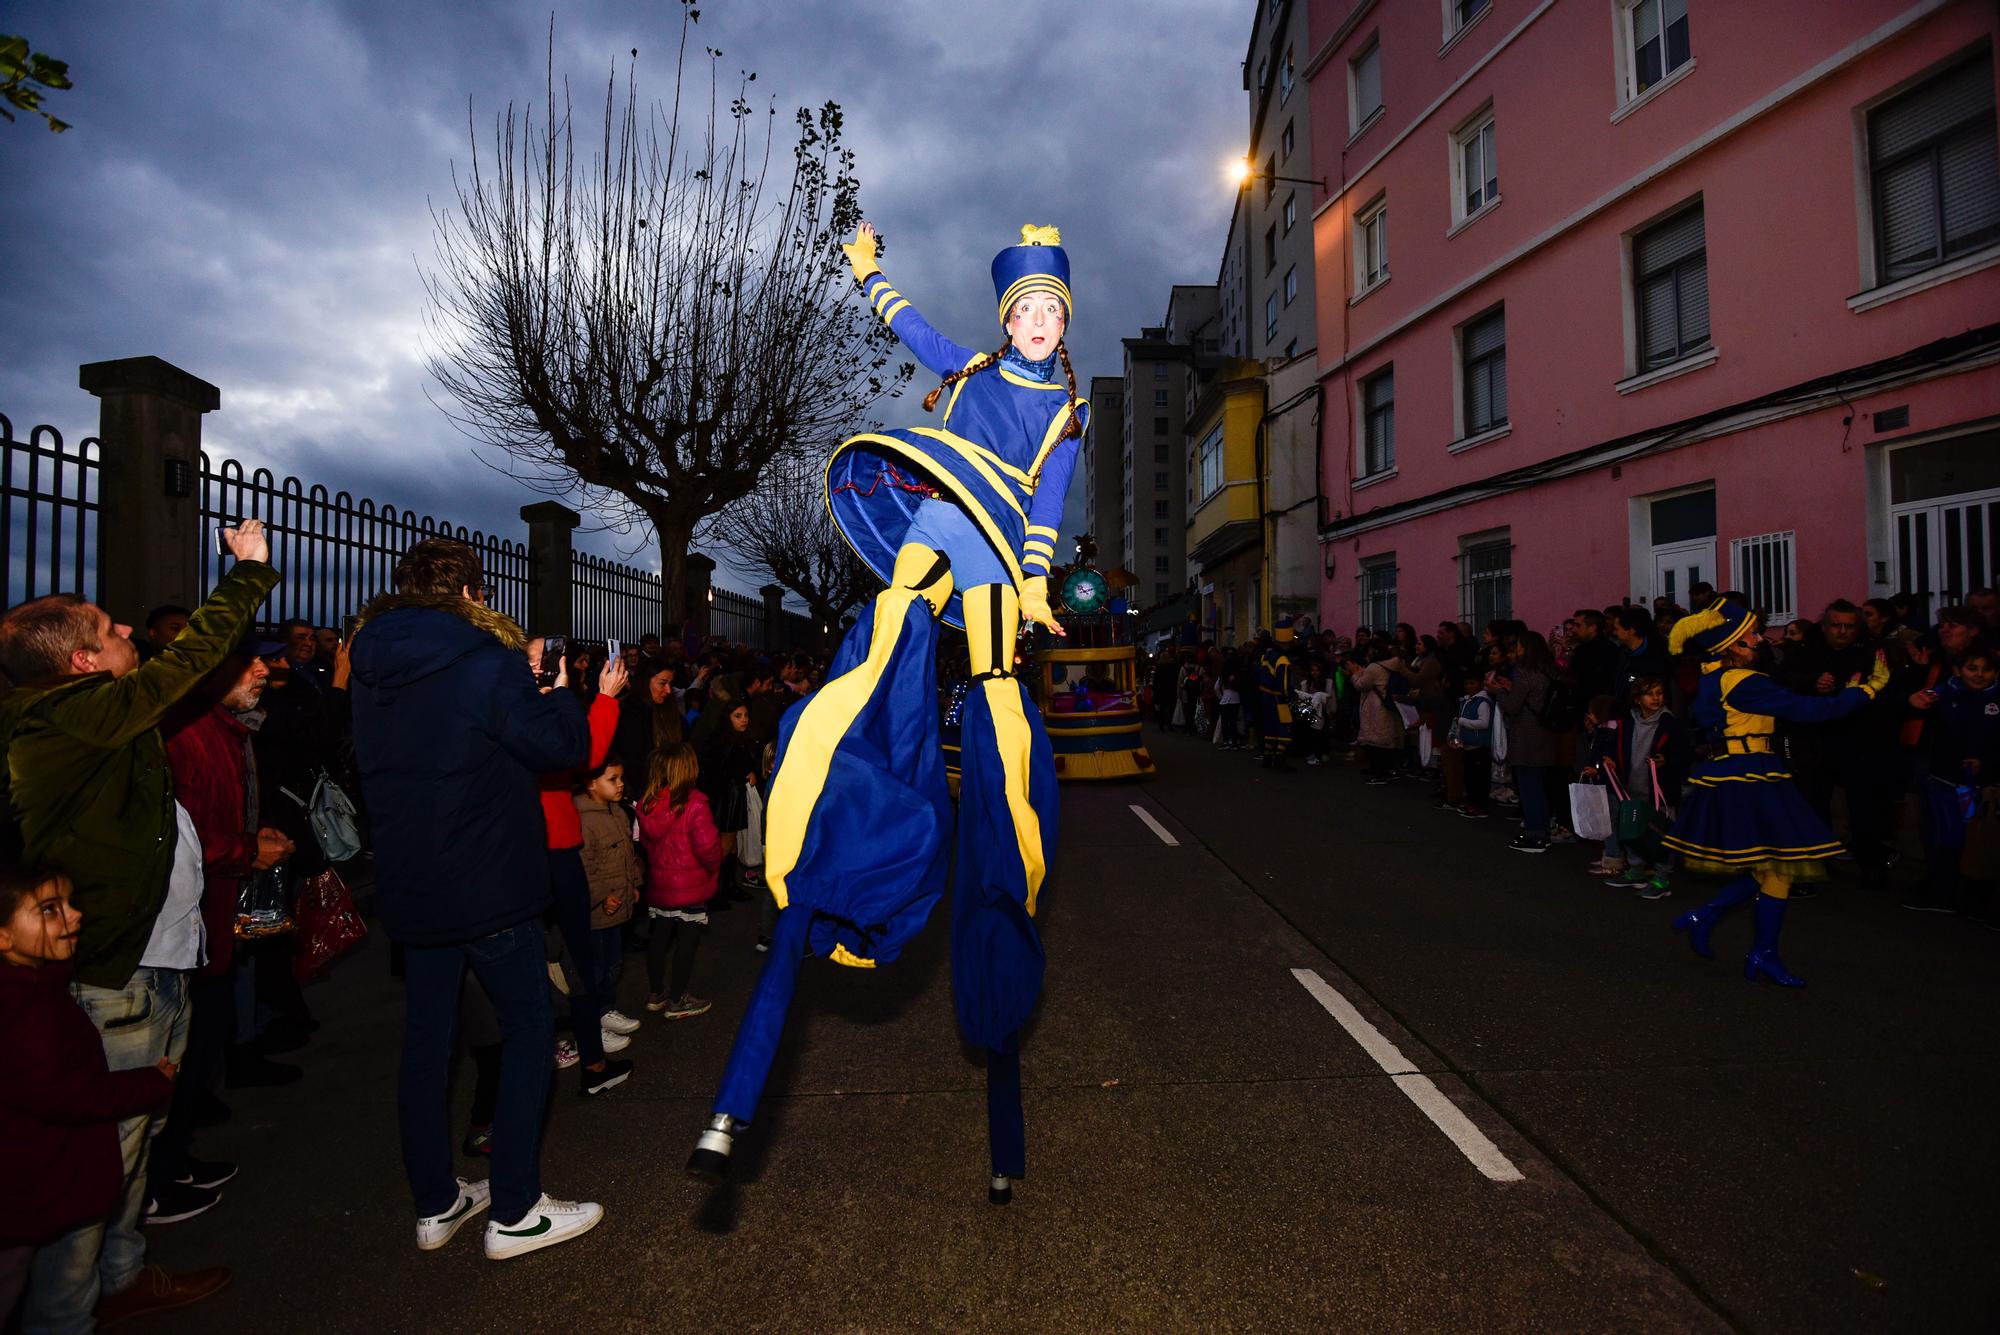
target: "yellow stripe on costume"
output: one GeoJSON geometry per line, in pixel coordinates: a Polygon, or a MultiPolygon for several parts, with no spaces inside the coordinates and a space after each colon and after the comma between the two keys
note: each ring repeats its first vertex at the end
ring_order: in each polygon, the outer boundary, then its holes
{"type": "Polygon", "coordinates": [[[873,694],[894,653],[911,603],[923,596],[936,614],[948,603],[953,588],[949,570],[924,589],[907,587],[936,564],[938,552],[914,543],[898,553],[889,587],[876,597],[868,654],[861,663],[823,686],[804,705],[773,783],[766,818],[766,882],[781,910],[788,902],[786,879],[797,864],[816,801],[825,788],[834,753],[873,694]]]}
{"type": "Polygon", "coordinates": [[[1076,410],[1085,406],[1085,401],[1079,398],[1072,398],[1066,408],[1055,415],[1049,425],[1036,455],[1028,471],[1030,490],[1038,483],[1040,472],[1045,462],[1060,440],[1062,431],[1076,410]]]}
{"type": "MultiPolygon", "coordinates": [[[[1019,583],[1023,577],[1018,558],[999,526],[958,482],[948,474],[941,473],[934,478],[937,485],[959,500],[1005,564],[1013,581],[1019,583]]],[[[905,460],[920,468],[929,469],[934,465],[924,454],[895,437],[880,433],[865,432],[849,438],[830,454],[823,476],[823,483],[828,489],[826,505],[830,517],[832,512],[830,473],[832,466],[844,450],[860,440],[905,460]]],[[[835,527],[859,558],[860,552],[836,522],[835,527]]]]}
{"type": "Polygon", "coordinates": [[[1052,557],[1054,553],[1054,545],[1050,540],[1031,537],[1024,542],[1024,551],[1030,553],[1038,553],[1052,557]]]}
{"type": "Polygon", "coordinates": [[[1038,524],[1029,524],[1026,529],[1026,534],[1030,537],[1040,536],[1053,540],[1059,537],[1058,530],[1050,526],[1038,524]]]}
{"type": "Polygon", "coordinates": [[[1017,299],[1033,291],[1044,290],[1052,292],[1059,296],[1067,312],[1066,321],[1073,319],[1074,307],[1070,290],[1061,280],[1046,274],[1029,274],[1013,282],[1002,295],[998,305],[1000,321],[1005,324],[1017,299]]]}
{"type": "MultiPolygon", "coordinates": [[[[981,683],[993,722],[1007,802],[1025,875],[1027,913],[1033,917],[1039,890],[1046,874],[1039,819],[1030,799],[1029,787],[1034,735],[1023,709],[1023,693],[1016,678],[990,678],[981,683]]],[[[970,663],[975,672],[1009,661],[1020,622],[1016,591],[1004,585],[978,585],[963,591],[970,663]],[[993,599],[999,599],[998,643],[986,643],[994,635],[993,599]]]]}
{"type": "MultiPolygon", "coordinates": [[[[948,424],[959,397],[971,377],[966,375],[953,385],[944,411],[943,420],[948,424]]],[[[976,354],[960,369],[970,371],[994,360],[992,354],[981,352],[976,354]]]]}
{"type": "Polygon", "coordinates": [[[966,438],[941,429],[922,427],[909,427],[910,432],[937,440],[949,446],[969,462],[988,484],[1015,513],[1025,519],[1025,510],[1013,491],[996,470],[995,465],[998,461],[993,459],[988,451],[966,438]]]}
{"type": "Polygon", "coordinates": [[[885,283],[875,294],[871,300],[871,305],[878,315],[886,308],[887,304],[900,298],[901,294],[891,286],[885,283]]]}
{"type": "Polygon", "coordinates": [[[894,318],[904,310],[910,307],[911,303],[906,299],[898,298],[888,309],[884,311],[881,318],[885,324],[892,324],[894,318]]]}

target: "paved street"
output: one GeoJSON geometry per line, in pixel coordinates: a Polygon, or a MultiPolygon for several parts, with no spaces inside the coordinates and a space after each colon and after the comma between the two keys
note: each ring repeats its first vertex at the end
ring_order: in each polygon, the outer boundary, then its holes
{"type": "MultiPolygon", "coordinates": [[[[196,1148],[245,1165],[217,1211],[155,1233],[155,1257],[172,1267],[229,1263],[238,1280],[223,1297],[154,1330],[902,1329],[1121,1330],[1975,1330],[2000,1321],[1996,1028],[2000,937],[1839,884],[1794,911],[1784,957],[1812,985],[1801,994],[1744,985],[1736,968],[1749,924],[1725,925],[1715,964],[1696,961],[1665,927],[1700,888],[1648,905],[1585,878],[1576,848],[1533,859],[1507,853],[1505,822],[1473,824],[1433,811],[1411,786],[1364,789],[1351,767],[1275,776],[1181,738],[1153,738],[1162,773],[1145,784],[1065,789],[1061,853],[1042,914],[1049,985],[1026,1051],[1031,1174],[1005,1210],[984,1203],[983,1079],[952,1024],[943,910],[903,962],[879,973],[809,965],[761,1124],[745,1139],[737,1183],[711,1193],[680,1173],[755,974],[753,909],[721,914],[696,970],[711,1016],[639,1030],[630,1084],[586,1105],[560,1075],[543,1161],[549,1190],[603,1200],[608,1219],[590,1239],[502,1265],[485,1262],[472,1230],[435,1255],[415,1250],[395,1140],[393,1075],[400,1001],[380,938],[311,994],[324,1022],[298,1087],[231,1095],[238,1115],[196,1148]]],[[[630,956],[624,1008],[638,1014],[644,970],[630,956]]]]}

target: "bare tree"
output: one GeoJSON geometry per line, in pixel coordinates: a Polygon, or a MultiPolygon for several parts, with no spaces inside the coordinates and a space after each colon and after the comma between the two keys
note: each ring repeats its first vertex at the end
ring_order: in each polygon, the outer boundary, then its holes
{"type": "Polygon", "coordinates": [[[739,559],[760,576],[785,588],[806,603],[817,625],[837,629],[841,616],[873,594],[882,582],[857,555],[835,526],[827,507],[823,471],[817,460],[791,456],[774,463],[756,489],[721,512],[711,521],[710,531],[734,550],[739,559]]]}
{"type": "Polygon", "coordinates": [[[725,107],[717,74],[721,52],[707,47],[708,102],[704,116],[693,94],[683,123],[689,35],[697,14],[685,0],[671,106],[641,106],[633,73],[607,79],[600,155],[578,164],[567,84],[556,110],[552,26],[544,119],[508,105],[483,162],[475,129],[469,180],[453,171],[458,208],[435,215],[436,266],[425,278],[433,348],[428,367],[452,402],[444,409],[467,430],[505,455],[509,472],[540,489],[572,499],[605,526],[627,532],[648,526],[659,541],[668,625],[683,621],[688,548],[705,519],[749,493],[770,461],[841,433],[881,395],[900,391],[913,367],[888,368],[893,338],[859,303],[837,243],[860,221],[857,179],[837,103],[798,112],[789,176],[772,159],[778,113],[752,109],[746,72],[725,107]]]}

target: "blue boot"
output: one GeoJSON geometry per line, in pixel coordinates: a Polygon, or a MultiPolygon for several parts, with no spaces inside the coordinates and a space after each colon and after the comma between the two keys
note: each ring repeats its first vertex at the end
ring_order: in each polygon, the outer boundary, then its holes
{"type": "Polygon", "coordinates": [[[1756,982],[1760,974],[1778,985],[1788,987],[1804,987],[1805,982],[1788,971],[1778,956],[1776,948],[1788,901],[1760,894],[1756,898],[1754,947],[1746,959],[1744,972],[1746,981],[1756,982]]]}
{"type": "Polygon", "coordinates": [[[1709,939],[1714,924],[1730,909],[1750,899],[1756,893],[1754,878],[1745,875],[1729,881],[1709,903],[1677,917],[1672,924],[1673,930],[1686,933],[1691,950],[1704,958],[1715,958],[1709,939]]]}

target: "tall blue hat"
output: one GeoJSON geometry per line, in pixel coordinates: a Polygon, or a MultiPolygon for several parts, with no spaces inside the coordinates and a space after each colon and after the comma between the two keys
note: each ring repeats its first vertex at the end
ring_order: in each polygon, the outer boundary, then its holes
{"type": "Polygon", "coordinates": [[[1052,290],[1063,303],[1066,324],[1073,316],[1073,303],[1069,286],[1069,262],[1057,227],[1026,225],[1021,228],[1022,242],[999,251],[992,264],[1000,321],[1005,326],[1011,306],[1023,295],[1034,290],[1052,290]]]}
{"type": "Polygon", "coordinates": [[[1678,620],[1672,628],[1669,637],[1669,654],[1677,657],[1686,651],[1706,660],[1718,659],[1729,647],[1755,632],[1759,623],[1757,614],[1732,601],[1717,600],[1703,611],[1678,620]]]}

